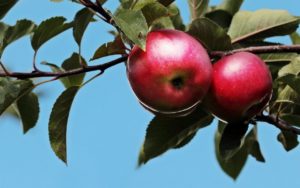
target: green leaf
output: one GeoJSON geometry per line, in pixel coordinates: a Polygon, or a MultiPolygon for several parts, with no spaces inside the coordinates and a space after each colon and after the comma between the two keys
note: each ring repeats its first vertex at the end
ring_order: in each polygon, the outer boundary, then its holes
{"type": "Polygon", "coordinates": [[[289,101],[294,104],[297,104],[295,103],[300,101],[299,100],[298,98],[300,98],[298,94],[288,85],[286,85],[281,91],[280,89],[277,99],[279,101],[289,101]]]}
{"type": "Polygon", "coordinates": [[[66,146],[67,127],[68,119],[72,104],[75,97],[80,87],[76,86],[75,86],[68,88],[59,96],[54,105],[50,116],[49,125],[49,137],[51,145],[52,148],[55,153],[63,162],[67,163],[67,144],[66,146]]]}
{"type": "Polygon", "coordinates": [[[215,23],[206,18],[198,18],[192,22],[188,30],[188,33],[193,36],[197,39],[202,42],[202,44],[206,46],[209,50],[213,51],[218,50],[230,50],[232,49],[230,37],[226,34],[226,31],[215,23]]]}
{"type": "Polygon", "coordinates": [[[214,10],[212,11],[211,11],[205,14],[205,18],[206,17],[213,21],[223,28],[228,28],[230,25],[232,19],[232,15],[226,11],[222,10],[214,10]]]}
{"type": "Polygon", "coordinates": [[[282,67],[287,65],[289,63],[296,57],[297,57],[297,53],[266,53],[264,54],[259,54],[259,56],[269,67],[273,80],[277,79],[278,73],[282,67]]]}
{"type": "Polygon", "coordinates": [[[287,64],[287,65],[282,67],[279,71],[278,73],[278,77],[282,77],[288,74],[292,74],[297,75],[300,73],[300,56],[296,57],[294,55],[293,61],[292,59],[291,63],[287,64]]]}
{"type": "Polygon", "coordinates": [[[120,36],[117,36],[114,41],[106,43],[100,46],[95,52],[93,56],[90,60],[91,61],[107,56],[121,54],[119,55],[126,54],[125,47],[120,36]]]}
{"type": "Polygon", "coordinates": [[[287,131],[281,131],[281,132],[277,137],[278,141],[282,143],[283,146],[286,151],[289,151],[293,149],[298,146],[299,143],[297,139],[297,135],[291,132],[287,131]]]}
{"type": "MultiPolygon", "coordinates": [[[[54,64],[46,62],[42,62],[42,64],[49,66],[53,72],[64,73],[62,72],[73,70],[79,68],[81,68],[80,60],[81,58],[82,64],[87,65],[87,64],[84,58],[80,56],[79,55],[78,53],[74,53],[62,63],[62,67],[60,67],[54,64]]],[[[85,75],[85,73],[81,73],[83,74],[79,74],[65,77],[60,78],[60,80],[65,87],[66,88],[68,88],[72,86],[80,86],[82,83],[84,79],[85,75]]]]}
{"type": "Polygon", "coordinates": [[[243,0],[223,0],[221,4],[215,8],[218,10],[223,10],[231,14],[232,15],[233,15],[237,12],[238,12],[243,2],[243,0]]]}
{"type": "Polygon", "coordinates": [[[276,80],[279,82],[282,82],[288,85],[293,89],[300,95],[300,76],[298,76],[291,74],[287,74],[287,75],[280,77],[276,80]]]}
{"type": "Polygon", "coordinates": [[[239,43],[233,44],[234,48],[243,48],[247,47],[262,46],[274,46],[283,45],[283,44],[276,42],[272,42],[264,40],[258,39],[260,40],[251,40],[243,41],[239,43]]]}
{"type": "Polygon", "coordinates": [[[85,31],[88,26],[88,25],[92,19],[94,14],[92,11],[87,8],[83,8],[76,14],[74,20],[73,35],[75,40],[79,46],[81,45],[81,41],[85,31]]]}
{"type": "Polygon", "coordinates": [[[175,29],[185,31],[185,26],[183,22],[182,17],[181,17],[179,8],[174,4],[172,4],[169,6],[169,10],[172,12],[177,12],[177,13],[170,16],[170,18],[172,22],[175,29]]]}
{"type": "Polygon", "coordinates": [[[175,29],[171,19],[170,17],[162,17],[158,19],[153,22],[151,26],[151,30],[166,29],[175,29]]]}
{"type": "Polygon", "coordinates": [[[199,129],[209,125],[212,121],[213,117],[209,115],[202,110],[198,109],[191,114],[185,117],[173,118],[161,117],[157,116],[151,121],[147,129],[145,140],[142,147],[140,151],[138,164],[141,165],[146,163],[150,160],[162,154],[168,150],[174,148],[182,146],[186,144],[190,141],[193,136],[199,129]]]}
{"type": "MultiPolygon", "coordinates": [[[[296,105],[300,106],[300,102],[299,104],[295,99],[295,101],[287,99],[279,99],[274,102],[276,103],[280,103],[285,104],[283,103],[296,105]]],[[[293,91],[292,93],[291,91],[289,95],[294,95],[294,97],[297,97],[298,96],[296,92],[291,88],[287,85],[282,91],[283,91],[288,88],[288,90],[293,91]]],[[[289,92],[284,92],[287,93],[289,92]]],[[[280,98],[282,97],[277,97],[280,98]]]]}
{"type": "Polygon", "coordinates": [[[300,35],[296,32],[295,32],[291,34],[290,37],[292,41],[293,44],[300,44],[300,35]]]}
{"type": "Polygon", "coordinates": [[[277,98],[276,99],[273,104],[271,110],[270,108],[271,113],[276,114],[300,114],[300,107],[299,109],[300,101],[300,97],[289,85],[285,85],[281,90],[281,86],[278,90],[277,98]]]}
{"type": "Polygon", "coordinates": [[[227,160],[231,158],[240,148],[242,146],[243,140],[248,128],[248,123],[239,122],[237,123],[231,123],[227,124],[222,133],[222,134],[219,145],[219,152],[221,157],[225,160],[227,160]]]}
{"type": "Polygon", "coordinates": [[[3,43],[3,40],[5,36],[6,31],[10,26],[2,22],[0,22],[0,40],[1,44],[0,42],[0,46],[4,45],[2,44],[1,43],[3,43]]]}
{"type": "MultiPolygon", "coordinates": [[[[59,73],[63,73],[65,70],[62,68],[54,64],[43,61],[41,64],[49,66],[51,68],[52,72],[59,73]]],[[[68,87],[70,83],[68,77],[63,77],[59,79],[64,86],[67,87],[68,87]]]]}
{"type": "Polygon", "coordinates": [[[42,22],[35,30],[31,40],[31,44],[34,50],[37,51],[44,43],[61,33],[69,29],[73,26],[73,23],[65,23],[66,19],[63,17],[53,17],[42,22]]]}
{"type": "Polygon", "coordinates": [[[122,5],[118,8],[129,9],[133,6],[131,5],[136,1],[134,0],[119,0],[121,4],[122,5]]]}
{"type": "Polygon", "coordinates": [[[224,127],[224,124],[219,124],[218,130],[217,131],[215,135],[215,151],[217,160],[220,166],[224,172],[232,178],[235,179],[238,177],[243,168],[246,163],[248,156],[248,150],[245,144],[229,159],[225,160],[222,158],[220,153],[219,148],[221,138],[224,127]]]}
{"type": "MultiPolygon", "coordinates": [[[[81,61],[83,65],[87,65],[85,59],[78,54],[77,53],[73,53],[70,58],[66,59],[62,64],[62,66],[63,70],[68,71],[76,69],[81,67],[80,61],[81,61]]],[[[65,81],[65,87],[68,88],[74,86],[79,86],[83,83],[85,75],[85,73],[83,73],[81,74],[70,76],[64,78],[68,80],[69,81],[65,81]]]]}
{"type": "Polygon", "coordinates": [[[136,0],[138,1],[133,1],[132,5],[131,6],[131,10],[135,10],[136,11],[140,10],[144,7],[150,4],[155,3],[158,1],[156,0],[136,0]]]}
{"type": "Polygon", "coordinates": [[[292,125],[300,127],[300,114],[296,115],[298,114],[280,114],[280,119],[281,119],[287,122],[292,125]]]}
{"type": "Polygon", "coordinates": [[[245,40],[252,40],[263,39],[268,37],[286,35],[293,33],[297,28],[299,23],[299,19],[291,15],[287,11],[281,10],[272,10],[264,9],[253,12],[247,11],[241,11],[236,14],[235,15],[229,28],[228,34],[231,35],[232,43],[236,43],[245,40]]]}
{"type": "Polygon", "coordinates": [[[188,0],[189,7],[191,18],[191,20],[194,20],[203,16],[206,12],[208,7],[209,1],[210,0],[188,0]]]}
{"type": "Polygon", "coordinates": [[[265,163],[265,159],[261,151],[259,143],[257,141],[253,141],[252,146],[250,150],[250,154],[258,161],[264,163],[265,163]]]}
{"type": "Polygon", "coordinates": [[[18,1],[19,0],[0,0],[0,19],[2,19],[9,11],[18,1]]]}
{"type": "Polygon", "coordinates": [[[142,11],[123,10],[119,10],[113,17],[113,18],[117,25],[131,41],[138,45],[138,46],[144,50],[145,50],[146,41],[146,37],[148,30],[147,22],[142,12],[142,11]]]}
{"type": "Polygon", "coordinates": [[[179,149],[185,146],[195,137],[197,132],[194,133],[187,137],[183,140],[177,145],[172,148],[176,149],[179,149]]]}
{"type": "Polygon", "coordinates": [[[3,46],[6,46],[8,44],[13,42],[24,36],[31,34],[31,32],[35,29],[35,25],[32,21],[24,19],[22,20],[18,20],[16,24],[13,26],[9,26],[6,30],[3,40],[4,40],[4,44],[7,44],[3,46]]]}
{"type": "Polygon", "coordinates": [[[279,63],[280,68],[283,65],[280,63],[285,62],[287,63],[293,60],[297,55],[296,53],[266,53],[264,54],[259,54],[260,58],[266,63],[268,64],[270,63],[274,63],[271,65],[278,63],[279,63]]]}
{"type": "Polygon", "coordinates": [[[13,107],[13,105],[9,106],[11,107],[8,107],[2,115],[4,116],[5,115],[9,115],[13,117],[18,119],[19,117],[16,111],[13,107]]]}
{"type": "Polygon", "coordinates": [[[38,120],[39,114],[39,103],[37,95],[35,93],[31,92],[23,96],[18,100],[17,101],[15,105],[15,109],[18,115],[21,120],[23,126],[23,130],[24,134],[28,132],[29,130],[35,126],[38,120]]]}
{"type": "Polygon", "coordinates": [[[180,27],[181,30],[184,26],[182,22],[181,18],[179,14],[179,9],[175,6],[177,5],[173,4],[167,7],[164,6],[160,3],[155,1],[152,3],[150,3],[146,5],[141,9],[145,18],[146,18],[148,26],[153,30],[160,29],[166,29],[166,28],[170,29],[174,29],[174,26],[179,27],[180,27]]]}
{"type": "Polygon", "coordinates": [[[158,2],[159,2],[165,6],[168,6],[176,0],[158,0],[158,2]]]}
{"type": "Polygon", "coordinates": [[[248,133],[247,138],[248,149],[249,154],[254,157],[257,161],[261,162],[265,162],[265,159],[261,151],[259,141],[258,143],[257,136],[257,126],[253,126],[255,127],[248,133]]]}
{"type": "MultiPolygon", "coordinates": [[[[8,45],[21,38],[32,33],[35,28],[35,24],[32,21],[24,19],[23,20],[19,20],[14,26],[6,26],[4,25],[2,26],[4,30],[3,37],[3,39],[1,36],[0,39],[2,38],[2,40],[0,42],[0,56],[1,56],[4,50],[8,45]]],[[[0,27],[1,29],[1,25],[0,27]]]]}
{"type": "Polygon", "coordinates": [[[12,104],[18,100],[19,98],[28,93],[32,90],[34,85],[33,85],[32,81],[28,80],[10,80],[6,78],[0,78],[0,115],[12,104]]]}
{"type": "Polygon", "coordinates": [[[152,23],[156,20],[162,17],[166,17],[169,16],[169,12],[168,8],[167,8],[161,4],[157,2],[152,3],[148,4],[141,9],[149,27],[152,23]]]}

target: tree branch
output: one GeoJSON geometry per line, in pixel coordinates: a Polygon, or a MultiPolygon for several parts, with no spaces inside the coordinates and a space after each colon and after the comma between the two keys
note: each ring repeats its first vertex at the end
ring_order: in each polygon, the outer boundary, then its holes
{"type": "MultiPolygon", "coordinates": [[[[10,75],[12,74],[6,69],[6,68],[0,60],[0,66],[2,70],[5,74],[9,76],[10,75]]],[[[1,71],[0,73],[1,75],[1,71]]]]}
{"type": "MultiPolygon", "coordinates": [[[[4,68],[4,72],[0,72],[0,77],[12,77],[20,79],[34,78],[39,77],[56,77],[60,78],[83,73],[88,72],[99,70],[102,71],[117,64],[121,63],[127,60],[128,56],[126,56],[128,55],[121,57],[112,61],[99,65],[88,66],[68,71],[60,72],[48,72],[37,70],[35,70],[31,72],[8,72],[2,64],[0,65],[4,68]]],[[[275,53],[291,52],[300,53],[300,45],[276,45],[272,46],[266,46],[252,47],[236,49],[231,51],[214,51],[210,52],[210,56],[213,57],[220,57],[238,52],[244,52],[242,51],[250,52],[258,54],[263,53],[272,53],[277,52],[275,53]]]]}
{"type": "Polygon", "coordinates": [[[269,46],[260,46],[243,48],[237,49],[230,51],[214,51],[210,52],[210,56],[213,57],[221,57],[239,52],[249,52],[257,54],[268,53],[280,53],[291,52],[300,53],[300,45],[273,45],[269,46]]]}
{"type": "Polygon", "coordinates": [[[114,26],[114,24],[112,22],[112,18],[108,12],[103,8],[101,4],[97,3],[93,3],[92,1],[88,0],[79,0],[79,2],[88,8],[89,8],[94,11],[98,13],[104,18],[103,20],[108,23],[114,26]]]}
{"type": "Polygon", "coordinates": [[[289,131],[295,134],[300,135],[300,129],[291,125],[285,121],[279,118],[275,115],[274,114],[266,115],[260,114],[255,117],[255,120],[268,123],[273,125],[281,130],[289,131]]]}
{"type": "Polygon", "coordinates": [[[103,64],[98,65],[88,66],[68,71],[60,72],[53,72],[35,71],[27,73],[21,72],[11,72],[8,74],[4,72],[0,72],[0,77],[12,77],[20,79],[24,79],[42,77],[56,77],[57,79],[60,78],[78,74],[94,71],[98,70],[102,72],[104,72],[106,69],[121,63],[127,60],[127,56],[124,56],[119,58],[103,64]]]}

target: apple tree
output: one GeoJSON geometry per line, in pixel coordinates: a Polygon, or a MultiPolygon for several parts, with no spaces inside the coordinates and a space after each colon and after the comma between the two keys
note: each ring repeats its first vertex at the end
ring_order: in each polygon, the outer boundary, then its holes
{"type": "MultiPolygon", "coordinates": [[[[190,21],[186,25],[182,20],[179,8],[174,0],[120,0],[118,7],[114,12],[105,8],[105,0],[72,0],[68,2],[78,4],[78,11],[70,23],[63,17],[51,17],[38,24],[26,19],[18,20],[13,26],[0,21],[0,114],[15,114],[21,121],[24,133],[33,128],[39,117],[39,97],[35,89],[43,84],[56,81],[61,82],[65,88],[54,104],[49,119],[49,144],[59,159],[67,163],[66,135],[70,110],[76,94],[87,84],[104,74],[106,70],[119,64],[126,64],[129,81],[142,106],[154,116],[147,129],[138,158],[138,166],[143,165],[171,149],[180,149],[191,141],[199,130],[211,125],[213,121],[218,123],[215,135],[215,150],[217,161],[224,172],[234,179],[238,177],[248,157],[253,157],[259,162],[266,162],[259,144],[257,127],[263,122],[272,125],[281,131],[277,138],[287,152],[298,146],[298,135],[300,135],[300,47],[300,36],[296,31],[300,22],[298,17],[284,10],[263,9],[254,11],[239,10],[244,0],[223,0],[220,5],[210,6],[209,0],[187,0],[190,10],[190,21]],[[74,53],[60,65],[43,62],[37,62],[36,57],[43,45],[67,30],[72,30],[74,39],[78,47],[78,51],[74,53]],[[7,67],[7,63],[2,61],[1,57],[9,45],[22,37],[29,37],[34,54],[31,71],[11,72],[7,67]],[[84,34],[89,24],[107,24],[111,26],[110,34],[114,36],[114,40],[100,45],[92,57],[83,57],[81,53],[81,45],[84,34]],[[267,40],[276,36],[289,36],[293,44],[287,45],[267,40]],[[103,61],[102,59],[108,56],[118,57],[113,60],[99,64],[90,63],[95,60],[103,61]],[[40,69],[40,63],[48,67],[47,71],[40,69]],[[92,74],[92,78],[86,79],[85,74],[92,74]],[[168,113],[164,113],[167,108],[168,113]]],[[[0,20],[13,9],[18,0],[0,0],[0,20]]],[[[55,4],[64,0],[50,0],[55,4]]]]}

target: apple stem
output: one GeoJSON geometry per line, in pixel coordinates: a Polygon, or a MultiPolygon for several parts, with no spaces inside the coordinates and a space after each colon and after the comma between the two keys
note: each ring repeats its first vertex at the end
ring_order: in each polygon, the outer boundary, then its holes
{"type": "Polygon", "coordinates": [[[265,122],[273,125],[281,130],[288,131],[293,133],[297,135],[300,135],[300,129],[295,127],[291,125],[285,121],[279,118],[274,114],[264,115],[265,114],[260,114],[256,116],[255,119],[257,121],[265,122]]]}

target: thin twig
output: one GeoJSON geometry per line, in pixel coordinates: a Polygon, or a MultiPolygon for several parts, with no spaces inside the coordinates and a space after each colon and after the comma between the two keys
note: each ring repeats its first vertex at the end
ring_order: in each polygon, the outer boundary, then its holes
{"type": "Polygon", "coordinates": [[[274,114],[266,115],[261,114],[257,116],[256,115],[255,120],[268,123],[273,125],[280,129],[281,130],[293,132],[295,134],[300,135],[300,129],[291,125],[285,121],[279,118],[274,114]]]}
{"type": "Polygon", "coordinates": [[[33,68],[35,72],[39,72],[40,71],[37,67],[36,63],[37,51],[35,51],[33,57],[33,68]]]}
{"type": "Polygon", "coordinates": [[[6,68],[2,62],[0,60],[0,65],[4,73],[8,76],[12,75],[11,74],[6,68]]]}
{"type": "Polygon", "coordinates": [[[257,54],[268,53],[280,53],[291,52],[300,53],[300,45],[273,45],[271,46],[260,46],[243,48],[237,49],[230,51],[214,51],[210,52],[210,56],[213,57],[220,57],[232,54],[239,52],[249,52],[257,54]]]}
{"type": "Polygon", "coordinates": [[[81,54],[81,45],[79,45],[78,51],[79,55],[78,59],[79,57],[79,63],[81,67],[86,68],[87,66],[87,65],[83,63],[82,57],[81,54]]]}
{"type": "Polygon", "coordinates": [[[82,86],[83,86],[89,83],[90,82],[104,73],[105,72],[100,70],[100,72],[95,75],[83,83],[82,86]]]}
{"type": "Polygon", "coordinates": [[[52,78],[48,80],[42,81],[38,83],[37,82],[34,86],[36,89],[36,87],[46,83],[54,81],[58,79],[58,77],[53,77],[55,78],[52,78]]]}
{"type": "Polygon", "coordinates": [[[35,71],[27,73],[23,72],[12,72],[8,75],[5,73],[0,73],[0,77],[7,77],[7,76],[16,78],[20,79],[24,79],[42,77],[55,77],[60,78],[83,73],[100,70],[101,71],[103,72],[104,71],[108,68],[114,66],[123,62],[127,60],[127,56],[122,56],[124,57],[121,57],[103,64],[90,66],[82,67],[77,69],[69,70],[71,71],[59,72],[53,72],[35,71]]]}
{"type": "MultiPolygon", "coordinates": [[[[90,0],[79,0],[80,3],[86,7],[99,14],[95,14],[98,16],[100,16],[101,19],[115,28],[119,33],[124,34],[123,32],[115,22],[109,11],[108,11],[103,8],[102,4],[97,1],[94,3],[90,0]]],[[[132,42],[131,40],[127,38],[128,40],[132,42]]],[[[129,45],[131,45],[130,43],[129,45]]]]}
{"type": "Polygon", "coordinates": [[[92,2],[89,0],[79,0],[80,2],[81,3],[88,8],[89,8],[98,13],[102,16],[104,21],[110,24],[112,24],[111,22],[112,18],[107,11],[103,8],[101,4],[97,3],[97,4],[92,2]]]}

